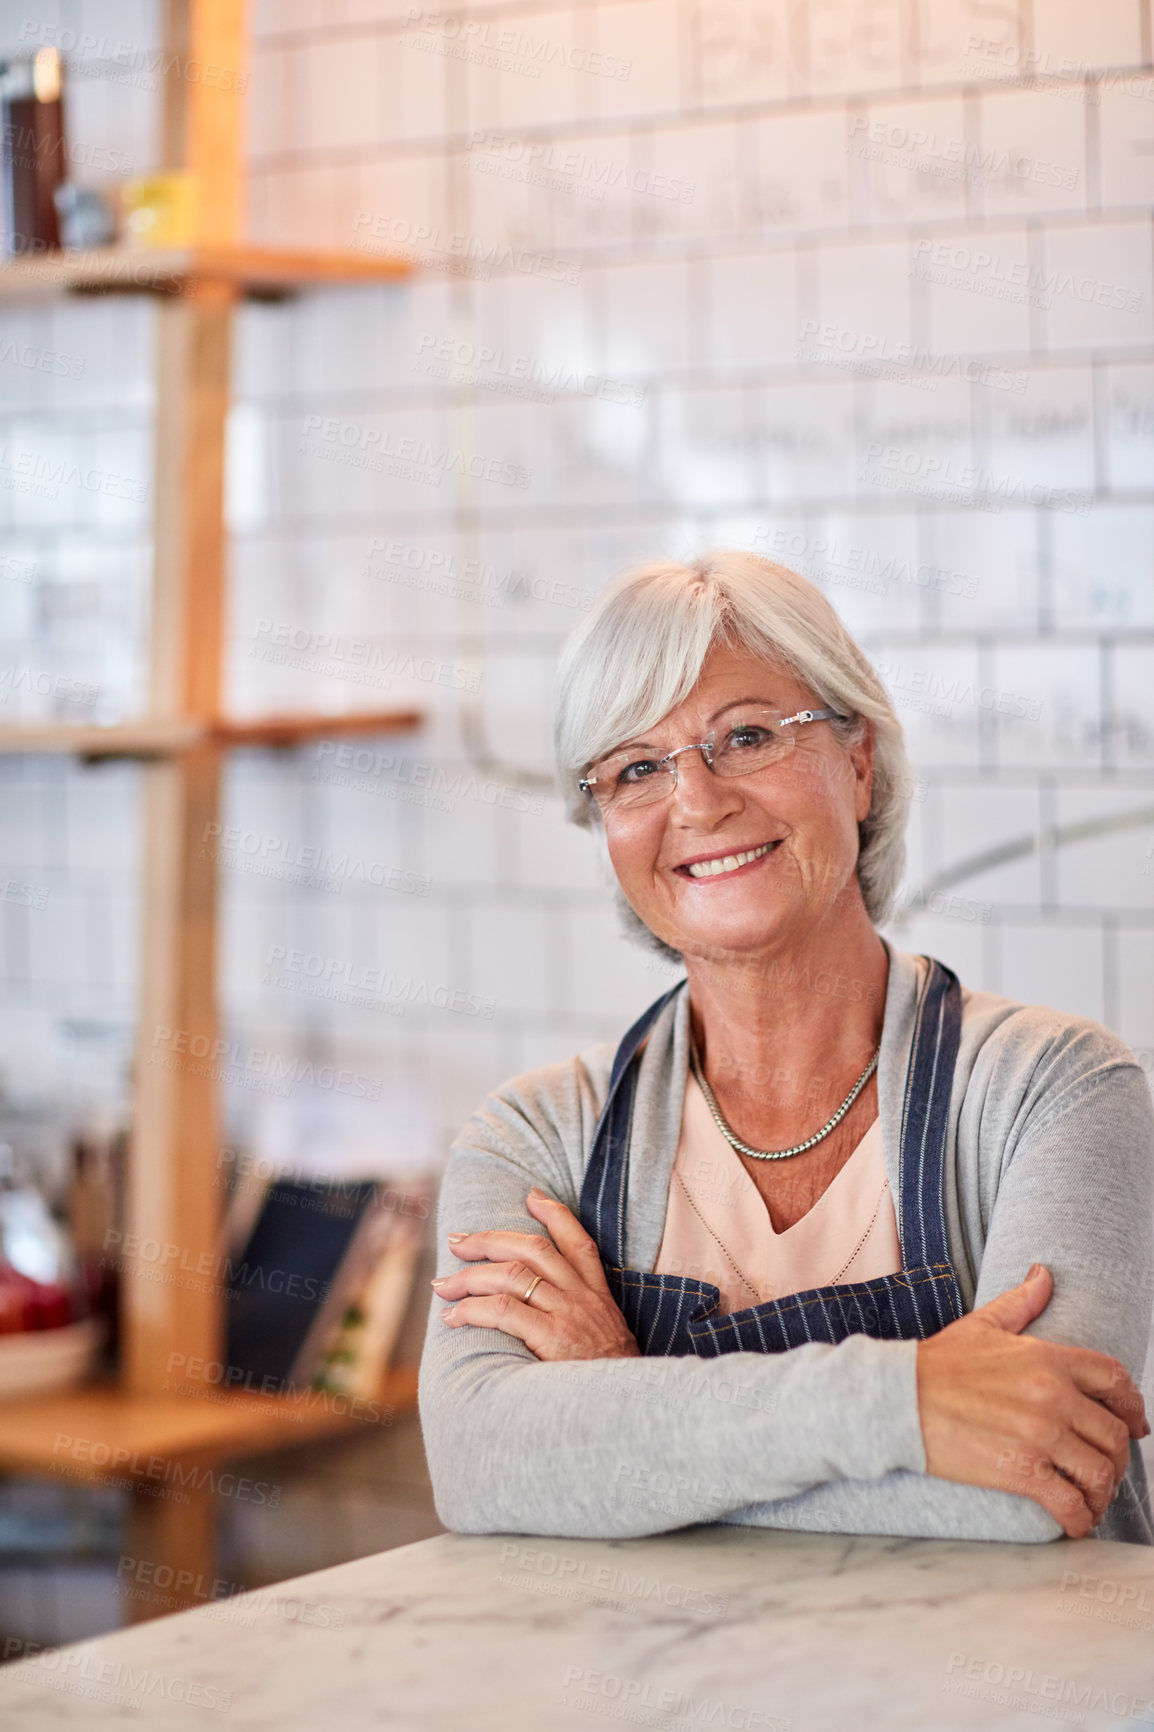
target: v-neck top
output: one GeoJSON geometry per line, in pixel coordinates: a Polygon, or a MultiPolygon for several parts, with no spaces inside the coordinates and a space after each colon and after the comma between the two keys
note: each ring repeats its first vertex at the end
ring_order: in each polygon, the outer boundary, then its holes
{"type": "Polygon", "coordinates": [[[776,1233],[765,1202],[737,1152],[718,1129],[696,1078],[688,1073],[679,1139],[671,1175],[663,1234],[654,1273],[694,1277],[720,1288],[720,1311],[727,1313],[816,1287],[861,1281],[900,1272],[902,1262],[896,1214],[885,1168],[880,1120],[876,1118],[815,1205],[792,1226],[776,1233]]]}

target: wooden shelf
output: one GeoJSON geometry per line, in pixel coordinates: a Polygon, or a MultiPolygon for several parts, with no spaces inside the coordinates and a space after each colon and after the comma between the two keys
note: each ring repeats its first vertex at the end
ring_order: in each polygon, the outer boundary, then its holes
{"type": "Polygon", "coordinates": [[[0,728],[0,755],[71,754],[88,759],[117,758],[163,758],[209,743],[225,748],[252,747],[287,748],[307,740],[349,735],[366,736],[410,731],[420,726],[425,718],[417,709],[396,711],[282,715],[208,723],[190,718],[155,718],[103,727],[61,723],[0,728]]]}
{"type": "Polygon", "coordinates": [[[161,1394],[135,1395],[101,1385],[49,1396],[0,1402],[0,1472],[45,1475],[90,1483],[125,1479],[147,1484],[159,1476],[150,1461],[212,1462],[271,1452],[335,1436],[416,1411],[417,1368],[397,1367],[386,1379],[377,1403],[380,1419],[365,1417],[363,1404],[355,1416],[343,1410],[341,1400],[311,1392],[299,1400],[250,1394],[216,1394],[204,1399],[161,1394]]]}
{"type": "Polygon", "coordinates": [[[210,246],[149,250],[113,246],[72,252],[58,251],[17,259],[0,268],[0,299],[36,300],[62,294],[144,293],[165,295],[182,294],[194,283],[223,284],[241,294],[259,298],[282,296],[306,287],[401,280],[413,273],[413,262],[398,255],[357,251],[333,252],[298,249],[210,246]]]}

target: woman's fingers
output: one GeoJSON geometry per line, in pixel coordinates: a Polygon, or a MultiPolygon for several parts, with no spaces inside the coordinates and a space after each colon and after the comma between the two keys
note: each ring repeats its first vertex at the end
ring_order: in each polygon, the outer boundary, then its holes
{"type": "Polygon", "coordinates": [[[918,1344],[918,1396],[928,1472],[942,1478],[993,1487],[1031,1498],[1048,1511],[1073,1538],[1088,1534],[1110,1504],[1128,1464],[1130,1437],[1146,1433],[1140,1395],[1122,1364],[1106,1355],[1023,1336],[984,1307],[918,1344]]]}
{"type": "Polygon", "coordinates": [[[1070,1483],[1047,1462],[1047,1474],[1024,1480],[1020,1487],[1010,1488],[1031,1499],[1045,1509],[1071,1538],[1088,1538],[1099,1519],[1078,1486],[1070,1483]]]}
{"type": "Polygon", "coordinates": [[[472,1233],[448,1236],[449,1248],[458,1259],[469,1262],[516,1263],[529,1271],[526,1280],[539,1273],[561,1289],[574,1289],[583,1285],[581,1278],[550,1239],[546,1236],[499,1229],[491,1229],[472,1233]]]}
{"type": "Polygon", "coordinates": [[[1129,1436],[1139,1439],[1149,1434],[1150,1429],[1141,1393],[1122,1362],[1089,1349],[1064,1349],[1069,1355],[1069,1369],[1072,1380],[1081,1391],[1126,1424],[1129,1436]]]}
{"type": "Polygon", "coordinates": [[[1085,1443],[1112,1462],[1114,1482],[1110,1492],[1116,1491],[1129,1463],[1130,1432],[1126,1421],[1102,1405],[1100,1401],[1077,1394],[1071,1408],[1070,1423],[1073,1430],[1085,1443]]]}
{"type": "Polygon", "coordinates": [[[1115,1490],[1114,1465],[1112,1458],[1089,1445],[1073,1431],[1065,1431],[1049,1452],[1053,1467],[1078,1489],[1098,1520],[1105,1514],[1115,1490]]]}
{"type": "Polygon", "coordinates": [[[447,1301],[456,1301],[469,1296],[489,1296],[500,1293],[508,1293],[526,1303],[548,1311],[556,1294],[550,1283],[537,1275],[521,1262],[475,1264],[432,1282],[437,1298],[447,1301]],[[533,1289],[531,1298],[526,1298],[531,1285],[533,1289]]]}
{"type": "Polygon", "coordinates": [[[549,1358],[553,1331],[547,1314],[507,1293],[466,1297],[441,1313],[442,1319],[450,1328],[466,1324],[499,1330],[522,1341],[539,1358],[549,1358]]]}
{"type": "Polygon", "coordinates": [[[567,1206],[534,1186],[528,1193],[527,1206],[536,1219],[542,1222],[569,1264],[593,1290],[607,1296],[608,1290],[600,1255],[596,1243],[567,1206]]]}
{"type": "Polygon", "coordinates": [[[582,1285],[607,1298],[608,1290],[597,1246],[570,1209],[535,1186],[528,1192],[526,1203],[530,1213],[547,1229],[548,1236],[496,1229],[460,1235],[449,1234],[449,1245],[455,1256],[468,1261],[485,1259],[494,1262],[520,1261],[549,1279],[558,1289],[571,1291],[582,1285]]]}

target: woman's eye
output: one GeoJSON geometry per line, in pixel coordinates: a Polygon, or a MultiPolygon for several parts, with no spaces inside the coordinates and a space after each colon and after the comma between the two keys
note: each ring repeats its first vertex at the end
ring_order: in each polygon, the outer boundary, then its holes
{"type": "Polygon", "coordinates": [[[731,730],[726,739],[724,749],[740,751],[760,747],[773,738],[769,731],[756,725],[752,725],[731,730]]]}
{"type": "Polygon", "coordinates": [[[619,773],[617,779],[618,785],[631,785],[647,778],[658,770],[658,766],[655,760],[638,760],[626,764],[619,773]]]}

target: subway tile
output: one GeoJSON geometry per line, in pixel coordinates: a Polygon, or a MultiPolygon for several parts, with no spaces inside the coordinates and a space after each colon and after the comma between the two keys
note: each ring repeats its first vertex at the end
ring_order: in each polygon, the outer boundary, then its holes
{"type": "Polygon", "coordinates": [[[855,416],[853,386],[836,380],[814,384],[772,385],[751,391],[750,432],[753,453],[758,465],[760,495],[777,507],[808,499],[846,498],[853,492],[855,416]]]}
{"type": "Polygon", "coordinates": [[[567,1010],[575,1016],[602,1017],[623,1031],[650,1004],[674,983],[680,971],[637,943],[623,936],[616,912],[608,908],[603,911],[573,910],[564,915],[560,928],[568,951],[568,971],[572,986],[572,1001],[567,1010]]]}
{"type": "Polygon", "coordinates": [[[426,274],[448,281],[475,273],[481,267],[477,259],[477,235],[452,221],[445,160],[439,153],[414,153],[403,156],[361,161],[350,181],[351,209],[342,209],[335,242],[339,249],[351,249],[380,257],[399,256],[412,262],[420,269],[417,283],[426,274]]]}
{"type": "Polygon", "coordinates": [[[902,243],[873,241],[864,243],[824,245],[816,254],[816,318],[859,342],[858,352],[867,355],[871,352],[860,347],[866,339],[880,346],[883,354],[892,355],[911,340],[908,253],[902,243]]]}
{"type": "MultiPolygon", "coordinates": [[[[928,562],[925,577],[927,589],[932,589],[940,630],[962,634],[991,631],[1030,631],[1038,626],[1040,600],[1039,514],[1029,507],[993,513],[957,509],[935,513],[928,521],[928,562]]],[[[1054,522],[1065,527],[1092,521],[1054,513],[1054,522]]]]}
{"type": "Polygon", "coordinates": [[[679,9],[675,0],[625,0],[617,5],[610,0],[595,7],[595,39],[600,61],[586,60],[586,65],[600,69],[579,72],[576,76],[584,85],[582,109],[603,119],[634,118],[671,113],[679,106],[681,79],[679,44],[679,9]]]}
{"type": "Polygon", "coordinates": [[[345,244],[346,225],[342,223],[338,200],[337,169],[332,164],[322,164],[285,168],[268,174],[265,179],[265,219],[268,232],[260,238],[267,244],[287,247],[338,248],[345,244]]]}
{"type": "Polygon", "coordinates": [[[562,812],[560,800],[553,794],[539,796],[527,810],[515,810],[509,824],[515,863],[515,882],[524,888],[549,892],[581,893],[583,901],[590,894],[603,898],[608,896],[597,838],[592,831],[569,822],[562,812]]]}
{"type": "Polygon", "coordinates": [[[794,361],[805,347],[812,320],[803,319],[797,305],[796,261],[792,250],[769,252],[744,251],[711,256],[707,264],[708,298],[708,358],[713,367],[741,372],[794,361]]]}
{"type": "Polygon", "coordinates": [[[896,631],[916,632],[920,621],[922,584],[929,578],[922,572],[917,543],[917,527],[912,518],[891,513],[838,511],[810,517],[803,526],[781,525],[772,512],[757,550],[800,572],[815,582],[854,635],[867,644],[896,631]]]}
{"type": "Polygon", "coordinates": [[[540,184],[540,171],[525,166],[533,148],[532,140],[494,132],[484,135],[500,144],[486,147],[484,143],[454,160],[454,179],[459,190],[462,225],[482,246],[541,252],[553,250],[553,224],[548,190],[540,184]]]}
{"type": "Polygon", "coordinates": [[[1098,223],[1089,228],[1073,225],[1050,226],[1042,237],[1043,275],[1047,333],[1050,348],[1107,349],[1148,344],[1151,338],[1152,279],[1149,222],[1098,223]]]}
{"type": "Polygon", "coordinates": [[[1154,113],[1154,79],[1150,75],[1119,70],[1108,72],[1096,87],[1100,190],[1102,206],[1107,210],[1136,205],[1146,208],[1154,201],[1154,153],[1150,148],[1151,117],[1154,113]]]}
{"type": "Polygon", "coordinates": [[[326,41],[323,37],[285,50],[284,93],[287,127],[280,148],[295,152],[348,150],[375,143],[386,96],[381,84],[378,45],[375,37],[342,36],[326,41]]]}
{"type": "Polygon", "coordinates": [[[904,7],[895,0],[885,0],[867,15],[861,13],[851,0],[833,0],[823,8],[807,8],[793,14],[792,27],[799,32],[799,45],[803,40],[811,95],[890,89],[904,82],[906,37],[904,7]]]}
{"type": "Polygon", "coordinates": [[[494,1002],[494,1017],[545,1015],[551,1008],[550,977],[550,948],[557,941],[556,922],[545,908],[535,908],[523,899],[517,908],[479,905],[469,915],[471,964],[467,976],[468,990],[494,1002]]]}
{"type": "Polygon", "coordinates": [[[925,100],[876,103],[852,115],[848,122],[848,155],[868,191],[862,215],[876,223],[957,221],[965,215],[968,187],[972,180],[973,141],[967,136],[965,109],[960,96],[925,100]]]}
{"type": "MultiPolygon", "coordinates": [[[[1110,885],[1109,905],[1114,909],[1154,910],[1154,820],[1138,828],[1126,828],[1069,842],[1056,850],[1053,869],[1059,906],[1067,908],[1095,909],[1101,906],[1103,885],[1110,885]]],[[[1148,790],[1129,788],[1090,789],[1068,788],[1055,792],[1055,820],[1061,828],[1099,823],[1108,825],[1110,820],[1151,808],[1148,790]]]]}
{"type": "Polygon", "coordinates": [[[981,89],[993,80],[1021,77],[1025,57],[1019,8],[1013,4],[1000,9],[976,11],[970,0],[915,0],[916,40],[913,59],[917,78],[923,85],[968,83],[981,89]]]}
{"type": "Polygon", "coordinates": [[[1111,491],[1123,494],[1130,491],[1149,492],[1154,466],[1154,366],[1148,364],[1116,365],[1110,368],[1107,378],[1107,440],[1106,473],[1111,491]]]}
{"type": "Polygon", "coordinates": [[[1000,228],[990,233],[958,229],[922,236],[911,243],[909,272],[918,322],[931,353],[985,356],[1029,351],[1031,309],[1043,301],[1032,272],[1027,231],[1000,228]]]}
{"type": "Polygon", "coordinates": [[[633,236],[639,241],[684,238],[709,234],[732,234],[738,226],[739,196],[738,131],[730,120],[654,132],[638,139],[635,154],[638,165],[631,175],[633,236]]]}
{"type": "Polygon", "coordinates": [[[458,890],[483,891],[499,884],[499,831],[507,825],[509,807],[502,808],[502,797],[514,806],[518,790],[504,778],[494,777],[486,766],[463,761],[445,764],[443,801],[453,809],[445,812],[431,804],[421,811],[421,868],[430,880],[432,896],[445,886],[458,890]]]}
{"type": "Polygon", "coordinates": [[[491,751],[498,762],[548,776],[553,774],[552,734],[553,692],[556,659],[553,654],[527,650],[520,651],[515,665],[506,657],[492,657],[480,691],[482,718],[491,751]],[[511,672],[516,664],[516,678],[511,672]]]}
{"type": "Polygon", "coordinates": [[[749,157],[744,178],[744,213],[746,226],[754,232],[839,230],[849,219],[848,145],[846,116],[840,106],[811,113],[789,112],[750,123],[739,134],[749,157]]]}
{"type": "Polygon", "coordinates": [[[653,473],[663,496],[688,509],[706,509],[739,505],[757,497],[765,483],[754,446],[759,434],[751,430],[748,398],[741,389],[669,391],[662,394],[656,416],[653,473]]]}
{"type": "Polygon", "coordinates": [[[1053,928],[1042,925],[1007,925],[1000,935],[1002,984],[1000,989],[1006,996],[1023,1003],[1046,1005],[1054,1009],[1101,1022],[1104,1014],[1102,939],[1098,926],[1053,928]]]}
{"type": "Polygon", "coordinates": [[[790,26],[797,17],[786,0],[736,0],[724,5],[699,0],[689,8],[685,26],[687,49],[686,79],[689,100],[704,107],[777,102],[804,91],[805,66],[797,51],[797,31],[790,26]]]}
{"type": "Polygon", "coordinates": [[[424,52],[430,41],[441,47],[449,46],[445,37],[434,28],[431,34],[424,21],[440,18],[447,27],[450,19],[429,9],[419,20],[406,24],[400,35],[387,34],[380,42],[380,106],[376,118],[376,136],[381,143],[402,144],[426,139],[435,149],[446,135],[462,129],[458,97],[454,101],[451,66],[455,65],[442,54],[424,52]]]}
{"type": "Polygon", "coordinates": [[[942,380],[933,392],[915,388],[914,383],[884,378],[863,382],[860,391],[860,409],[857,420],[856,479],[859,494],[904,502],[908,510],[920,501],[968,504],[986,491],[987,478],[976,463],[970,387],[955,380],[942,380]]]}
{"type": "Polygon", "coordinates": [[[277,45],[260,46],[259,37],[250,55],[248,87],[244,107],[244,151],[249,163],[293,148],[296,141],[294,133],[296,80],[301,75],[295,63],[298,50],[277,45]]]}
{"type": "MultiPolygon", "coordinates": [[[[1147,930],[1124,930],[1118,946],[1118,992],[1119,1010],[1117,1030],[1135,1052],[1148,1076],[1154,1068],[1154,932],[1147,930]]],[[[1152,865],[1148,855],[1143,862],[1144,867],[1152,865]]]]}
{"type": "Polygon", "coordinates": [[[1099,501],[1087,516],[1055,513],[1052,525],[1052,619],[1059,629],[1123,630],[1154,627],[1154,586],[1149,578],[1154,565],[1154,508],[1144,504],[1120,505],[1099,501]]]}
{"type": "Polygon", "coordinates": [[[1027,216],[1050,212],[1085,210],[1087,202],[1084,105],[1057,99],[1050,91],[1016,90],[988,92],[980,101],[973,189],[986,216],[1027,216]]]}
{"type": "Polygon", "coordinates": [[[981,678],[976,651],[963,644],[940,644],[888,645],[883,642],[870,646],[869,657],[886,690],[901,722],[910,758],[919,774],[939,766],[977,767],[979,744],[981,678]]]}
{"type": "Polygon", "coordinates": [[[1088,367],[1035,370],[1029,374],[1026,391],[979,390],[974,393],[981,455],[992,470],[1031,490],[1039,488],[1059,490],[1067,506],[1073,500],[1078,510],[1088,503],[1095,486],[1093,435],[1093,385],[1088,367]]]}
{"type": "MultiPolygon", "coordinates": [[[[893,940],[899,950],[932,956],[954,971],[965,988],[982,990],[984,960],[983,927],[970,918],[941,916],[931,913],[914,915],[893,929],[893,940]]],[[[943,908],[951,906],[951,894],[954,906],[962,910],[967,902],[974,902],[963,890],[948,894],[939,900],[943,908]]]]}
{"type": "MultiPolygon", "coordinates": [[[[1026,788],[946,786],[939,789],[933,847],[927,858],[927,877],[934,877],[999,848],[1035,839],[1042,823],[1037,789],[1026,788]]],[[[1038,852],[1031,852],[1009,861],[974,872],[942,892],[947,896],[955,893],[978,904],[977,911],[962,910],[959,917],[980,925],[988,925],[998,904],[1038,906],[1043,893],[1038,852]]]]}
{"type": "Polygon", "coordinates": [[[1004,766],[1078,768],[1095,766],[1099,760],[1101,729],[1099,654],[1095,645],[1002,644],[995,650],[991,674],[982,689],[998,762],[1004,766]]]}
{"type": "Polygon", "coordinates": [[[1150,650],[1145,644],[1122,642],[1116,645],[1112,659],[1113,717],[1113,748],[1118,764],[1124,768],[1148,768],[1154,765],[1154,683],[1150,678],[1150,650]]]}
{"type": "MultiPolygon", "coordinates": [[[[576,121],[586,117],[587,81],[596,76],[583,69],[591,52],[581,43],[580,14],[573,6],[542,12],[541,16],[515,15],[507,21],[512,38],[507,48],[502,38],[502,68],[493,123],[508,131],[549,126],[559,121],[576,121]]],[[[499,38],[503,27],[499,19],[489,29],[499,38]]]]}
{"type": "Polygon", "coordinates": [[[1033,0],[1033,28],[1037,45],[1037,60],[1023,69],[1062,78],[1081,76],[1093,69],[1136,65],[1142,58],[1141,9],[1122,0],[1114,0],[1096,9],[1067,5],[1064,0],[1033,0]]]}
{"type": "Polygon", "coordinates": [[[537,173],[545,183],[538,194],[541,231],[552,235],[553,243],[561,253],[594,247],[620,247],[645,230],[638,228],[638,211],[651,198],[695,197],[695,188],[662,179],[659,192],[649,142],[627,131],[599,131],[586,135],[567,136],[549,144],[515,142],[521,158],[539,151],[537,170],[512,165],[506,172],[537,173]]]}
{"type": "Polygon", "coordinates": [[[615,266],[604,272],[605,370],[616,377],[643,377],[665,374],[683,364],[690,351],[690,314],[686,266],[682,261],[671,261],[615,266]]]}

